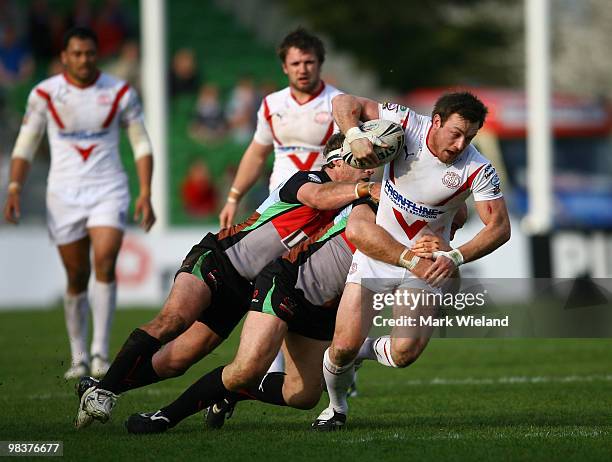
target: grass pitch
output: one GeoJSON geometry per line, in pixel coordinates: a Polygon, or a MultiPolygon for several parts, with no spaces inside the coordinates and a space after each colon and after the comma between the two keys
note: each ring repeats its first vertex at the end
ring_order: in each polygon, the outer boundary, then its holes
{"type": "MultiPolygon", "coordinates": [[[[326,402],[326,394],[316,410],[300,411],[249,402],[241,403],[222,431],[205,431],[201,415],[195,415],[164,435],[133,436],[126,433],[122,422],[133,412],[154,410],[174,399],[182,390],[204,373],[230,360],[236,345],[237,334],[182,377],[122,395],[109,424],[97,424],[77,433],[71,425],[78,404],[71,384],[62,379],[69,356],[62,311],[0,312],[0,441],[64,441],[64,458],[71,460],[249,460],[379,460],[581,460],[612,460],[612,340],[536,340],[506,339],[464,340],[434,339],[418,362],[404,370],[392,370],[370,362],[359,371],[359,397],[353,400],[348,428],[340,432],[325,434],[311,432],[308,427],[326,402]]],[[[122,310],[117,313],[113,338],[114,354],[133,328],[153,317],[153,310],[122,310]]]]}

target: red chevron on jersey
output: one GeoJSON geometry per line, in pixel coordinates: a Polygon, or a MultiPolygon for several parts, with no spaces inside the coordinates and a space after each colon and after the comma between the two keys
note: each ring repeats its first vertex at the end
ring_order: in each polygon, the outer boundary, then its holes
{"type": "Polygon", "coordinates": [[[312,170],[312,168],[319,155],[319,152],[310,152],[306,160],[303,163],[298,156],[294,154],[291,154],[288,156],[293,162],[298,169],[304,171],[308,171],[312,170]]]}
{"type": "Polygon", "coordinates": [[[87,161],[88,157],[92,154],[93,149],[98,145],[94,144],[86,148],[83,148],[76,145],[72,146],[76,149],[83,159],[83,161],[87,161]]]}

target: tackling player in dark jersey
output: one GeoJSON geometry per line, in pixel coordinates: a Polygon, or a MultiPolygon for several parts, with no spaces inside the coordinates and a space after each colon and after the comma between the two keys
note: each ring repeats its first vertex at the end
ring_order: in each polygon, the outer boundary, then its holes
{"type": "MultiPolygon", "coordinates": [[[[378,196],[381,185],[362,182],[368,180],[373,170],[358,170],[339,160],[334,160],[321,171],[298,172],[275,190],[246,222],[221,230],[217,235],[209,234],[189,252],[177,274],[170,294],[163,308],[153,320],[134,330],[121,349],[106,375],[98,384],[88,379],[81,379],[78,391],[81,397],[75,424],[76,428],[83,428],[94,420],[107,421],[119,393],[181,374],[192,364],[207,354],[226,338],[249,308],[252,291],[251,281],[265,266],[287,250],[305,240],[332,220],[338,210],[359,197],[378,196]],[[158,362],[152,358],[163,344],[167,346],[159,354],[158,362]]],[[[330,143],[330,150],[336,147],[330,143]]]]}
{"type": "MultiPolygon", "coordinates": [[[[342,210],[332,222],[308,240],[264,268],[256,280],[250,311],[245,321],[237,354],[232,363],[218,368],[201,378],[171,404],[155,412],[133,414],[126,423],[129,433],[154,433],[163,432],[207,406],[207,426],[218,429],[233,411],[236,402],[244,400],[258,400],[266,403],[308,410],[318,403],[321,393],[321,365],[323,354],[333,335],[337,309],[355,248],[347,237],[347,221],[353,220],[349,236],[362,232],[364,224],[374,224],[376,205],[370,199],[360,199],[342,210]],[[285,374],[277,372],[265,373],[284,341],[284,354],[288,360],[285,374]]],[[[420,245],[420,253],[430,252],[444,245],[438,237],[426,236],[420,245]]],[[[466,216],[462,213],[454,222],[454,230],[463,226],[466,216]]]]}

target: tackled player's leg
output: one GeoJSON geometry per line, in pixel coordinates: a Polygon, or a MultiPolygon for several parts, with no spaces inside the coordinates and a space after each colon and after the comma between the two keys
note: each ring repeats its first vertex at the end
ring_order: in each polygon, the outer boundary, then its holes
{"type": "Polygon", "coordinates": [[[374,292],[358,284],[350,282],[345,287],[338,310],[334,335],[330,348],[325,352],[323,362],[323,372],[330,401],[329,405],[312,424],[312,428],[316,430],[334,430],[343,426],[348,412],[347,391],[354,379],[354,361],[370,329],[375,312],[373,308],[373,300],[374,292]]]}

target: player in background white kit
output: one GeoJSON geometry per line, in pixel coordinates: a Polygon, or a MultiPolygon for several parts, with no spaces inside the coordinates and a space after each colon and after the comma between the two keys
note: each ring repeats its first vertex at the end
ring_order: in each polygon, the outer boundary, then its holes
{"type": "Polygon", "coordinates": [[[108,367],[110,329],[116,304],[115,264],[122,241],[130,199],[127,176],[122,166],[119,154],[119,126],[125,126],[135,158],[140,190],[135,205],[135,217],[146,232],[156,222],[150,199],[150,188],[153,165],[151,145],[143,123],[142,109],[137,95],[127,83],[99,71],[97,67],[97,38],[91,30],[84,28],[73,28],[66,33],[61,59],[66,71],[38,84],[30,93],[24,118],[12,155],[8,196],[4,210],[6,221],[17,224],[21,214],[19,195],[35,152],[46,129],[50,146],[51,162],[47,185],[47,219],[50,238],[57,247],[67,274],[67,291],[64,299],[65,317],[72,357],[71,366],[65,374],[66,379],[77,378],[88,373],[99,377],[105,374],[108,367]],[[95,276],[91,296],[93,319],[93,335],[90,354],[87,344],[89,310],[88,285],[91,269],[90,254],[92,248],[95,276]]]}
{"type": "MultiPolygon", "coordinates": [[[[510,226],[508,214],[494,167],[470,143],[484,123],[487,109],[473,94],[463,92],[444,95],[436,102],[431,117],[422,116],[403,106],[346,95],[340,95],[333,100],[334,119],[347,137],[354,157],[369,165],[375,165],[377,159],[371,143],[358,127],[359,121],[381,118],[400,123],[405,128],[406,150],[385,167],[381,197],[375,225],[371,226],[354,245],[368,250],[369,255],[379,255],[374,259],[356,251],[339,308],[333,342],[324,355],[323,368],[330,404],[312,424],[314,430],[334,430],[345,425],[348,409],[346,393],[354,374],[354,362],[357,357],[374,359],[389,367],[406,367],[418,358],[426,346],[433,331],[433,327],[394,328],[392,336],[379,337],[361,347],[372,324],[374,313],[372,300],[375,293],[438,293],[461,264],[476,260],[494,251],[510,238],[510,226]],[[484,226],[476,236],[460,247],[449,251],[437,251],[432,253],[433,264],[425,268],[426,259],[419,257],[413,247],[421,236],[437,229],[447,243],[450,239],[452,218],[471,193],[474,197],[476,210],[484,226]],[[382,261],[397,261],[395,266],[382,261]]],[[[419,305],[410,307],[413,318],[432,314],[430,306],[419,305]]],[[[407,308],[396,303],[393,314],[398,315],[407,308]]]]}
{"type": "MultiPolygon", "coordinates": [[[[229,193],[226,203],[219,216],[221,228],[230,226],[234,220],[239,200],[255,183],[264,172],[266,159],[274,151],[274,163],[269,185],[270,192],[299,170],[319,170],[325,163],[323,152],[326,143],[334,131],[334,123],[332,115],[331,100],[342,92],[321,80],[321,70],[325,57],[325,50],[322,41],[302,28],[298,28],[287,35],[278,47],[278,55],[281,61],[283,72],[287,75],[289,86],[279,91],[269,94],[264,98],[258,111],[258,120],[255,134],[244,154],[229,193]]],[[[282,371],[284,367],[282,353],[279,354],[269,370],[273,372],[282,371]]]]}
{"type": "Polygon", "coordinates": [[[299,170],[318,170],[324,165],[323,148],[335,129],[332,116],[331,99],[342,92],[321,80],[321,68],[325,58],[324,46],[320,39],[300,27],[286,36],[279,46],[278,55],[281,61],[283,72],[287,75],[289,86],[279,91],[269,94],[264,98],[258,111],[257,129],[250,144],[244,153],[226,203],[219,216],[221,229],[230,225],[234,222],[238,202],[264,172],[266,160],[274,151],[274,164],[270,182],[270,191],[299,170]]]}

